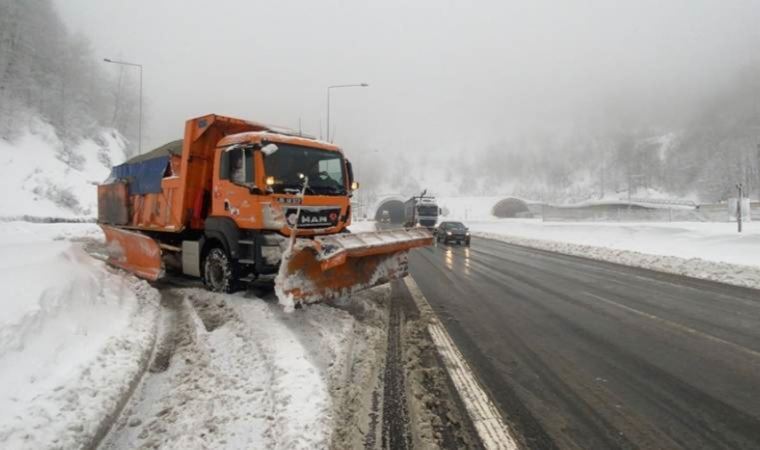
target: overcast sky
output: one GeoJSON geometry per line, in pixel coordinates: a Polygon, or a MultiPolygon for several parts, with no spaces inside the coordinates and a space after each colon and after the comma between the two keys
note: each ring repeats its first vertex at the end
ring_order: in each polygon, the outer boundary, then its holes
{"type": "Polygon", "coordinates": [[[643,117],[661,115],[671,118],[684,114],[684,108],[717,87],[739,67],[758,57],[760,38],[760,0],[521,1],[358,1],[136,0],[127,1],[55,0],[70,30],[88,35],[98,56],[124,59],[144,64],[147,146],[155,146],[180,136],[185,118],[215,112],[297,128],[301,119],[304,131],[318,136],[326,115],[326,85],[367,82],[370,88],[333,90],[331,119],[337,142],[352,151],[391,147],[431,151],[456,148],[463,143],[483,145],[534,127],[551,130],[619,110],[629,110],[643,117]]]}

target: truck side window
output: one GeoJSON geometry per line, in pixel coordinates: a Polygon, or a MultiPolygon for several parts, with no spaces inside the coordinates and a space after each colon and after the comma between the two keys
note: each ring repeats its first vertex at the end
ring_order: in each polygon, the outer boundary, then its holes
{"type": "Polygon", "coordinates": [[[253,184],[254,177],[252,151],[250,148],[235,148],[224,152],[221,157],[220,172],[220,179],[226,179],[238,184],[245,185],[249,185],[253,184]]]}

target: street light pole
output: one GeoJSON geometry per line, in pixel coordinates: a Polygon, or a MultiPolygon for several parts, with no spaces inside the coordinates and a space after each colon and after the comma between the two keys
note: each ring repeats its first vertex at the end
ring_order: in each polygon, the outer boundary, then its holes
{"type": "Polygon", "coordinates": [[[108,58],[104,58],[104,62],[115,64],[136,67],[139,69],[139,111],[138,134],[138,142],[139,154],[143,153],[142,152],[142,121],[143,113],[142,115],[143,105],[143,66],[140,64],[128,62],[124,61],[112,60],[108,58]]]}
{"type": "Polygon", "coordinates": [[[336,88],[364,87],[370,86],[366,83],[357,83],[359,84],[354,84],[332,85],[327,87],[327,110],[326,125],[327,129],[326,134],[326,141],[330,143],[330,90],[336,88]]]}
{"type": "Polygon", "coordinates": [[[736,186],[738,192],[737,207],[736,216],[737,214],[737,220],[738,232],[741,233],[742,231],[742,210],[743,190],[743,186],[740,182],[736,186]]]}

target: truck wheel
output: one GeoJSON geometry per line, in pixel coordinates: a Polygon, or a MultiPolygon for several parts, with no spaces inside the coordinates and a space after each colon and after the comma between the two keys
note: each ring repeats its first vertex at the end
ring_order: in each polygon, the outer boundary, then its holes
{"type": "Polygon", "coordinates": [[[233,292],[236,284],[234,263],[229,258],[224,250],[219,247],[214,247],[207,253],[203,266],[203,282],[207,289],[214,292],[220,292],[229,293],[233,292]]]}

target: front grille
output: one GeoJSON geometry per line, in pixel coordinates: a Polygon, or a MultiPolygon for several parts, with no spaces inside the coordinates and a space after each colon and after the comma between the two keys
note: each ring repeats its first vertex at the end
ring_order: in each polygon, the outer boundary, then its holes
{"type": "MultiPolygon", "coordinates": [[[[298,229],[321,228],[327,228],[336,226],[339,220],[340,212],[340,208],[311,208],[303,207],[298,216],[298,229]]],[[[289,226],[294,227],[297,213],[297,208],[290,208],[286,210],[286,219],[289,226]]]]}

